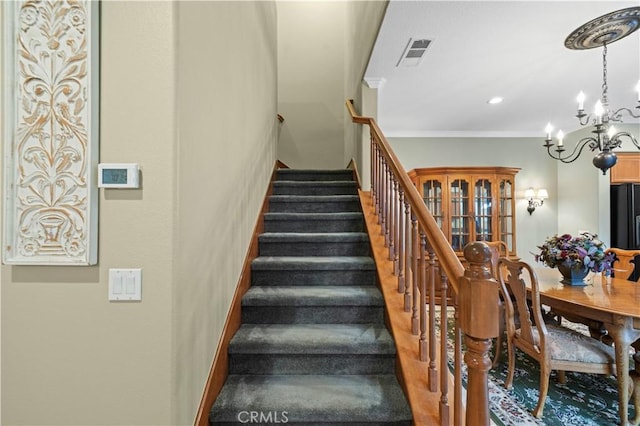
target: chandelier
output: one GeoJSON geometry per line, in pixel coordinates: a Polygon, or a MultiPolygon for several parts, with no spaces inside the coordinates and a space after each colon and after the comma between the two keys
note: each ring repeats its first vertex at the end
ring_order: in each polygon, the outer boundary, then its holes
{"type": "Polygon", "coordinates": [[[585,126],[589,124],[593,125],[592,136],[583,138],[578,141],[571,153],[565,155],[566,150],[563,141],[564,135],[560,129],[557,135],[557,145],[554,145],[551,133],[553,129],[550,123],[546,126],[546,137],[544,146],[551,157],[564,163],[570,163],[576,160],[581,154],[584,148],[588,147],[591,151],[600,151],[593,157],[593,164],[605,174],[607,170],[615,165],[617,160],[616,154],[612,150],[620,147],[624,140],[628,140],[640,150],[640,145],[633,135],[626,132],[618,132],[612,123],[622,122],[624,113],[634,118],[640,118],[640,80],[637,85],[638,99],[635,109],[639,110],[637,116],[630,108],[620,108],[614,111],[610,110],[608,101],[607,70],[607,62],[606,58],[608,45],[632,33],[640,28],[640,7],[632,7],[612,12],[592,20],[573,31],[565,40],[565,47],[578,50],[588,49],[603,46],[603,72],[602,95],[595,105],[593,116],[584,112],[584,93],[580,92],[577,99],[578,107],[577,117],[580,125],[585,126]]]}

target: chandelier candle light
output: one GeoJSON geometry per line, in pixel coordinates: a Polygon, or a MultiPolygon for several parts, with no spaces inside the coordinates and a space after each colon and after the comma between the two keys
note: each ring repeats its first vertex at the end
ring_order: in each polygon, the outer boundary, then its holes
{"type": "Polygon", "coordinates": [[[583,127],[591,123],[595,126],[592,132],[595,136],[585,137],[578,141],[570,154],[565,155],[564,134],[560,129],[557,134],[557,145],[553,153],[551,148],[555,146],[551,135],[553,128],[549,122],[546,128],[546,138],[543,146],[547,148],[549,156],[564,163],[571,163],[579,157],[584,147],[588,146],[591,151],[599,150],[593,159],[594,166],[602,170],[603,174],[616,164],[617,159],[616,155],[612,150],[621,146],[622,142],[626,139],[640,149],[640,145],[633,135],[626,132],[618,132],[611,122],[622,122],[623,112],[634,118],[640,118],[640,79],[637,84],[638,97],[635,109],[639,110],[637,116],[630,108],[622,108],[610,112],[607,95],[608,90],[607,81],[607,45],[632,33],[640,28],[640,7],[632,7],[613,12],[597,18],[583,25],[571,33],[565,40],[565,47],[577,50],[589,49],[603,46],[603,73],[602,96],[595,104],[593,116],[585,113],[584,106],[585,94],[581,91],[578,96],[578,111],[576,116],[583,127]]]}

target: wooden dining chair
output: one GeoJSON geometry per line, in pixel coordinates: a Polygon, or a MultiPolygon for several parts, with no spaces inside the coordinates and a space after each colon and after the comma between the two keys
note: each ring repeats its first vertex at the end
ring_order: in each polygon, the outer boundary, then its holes
{"type": "Polygon", "coordinates": [[[482,241],[488,245],[491,250],[491,261],[492,273],[494,277],[497,281],[498,265],[498,261],[500,257],[509,257],[509,251],[507,246],[505,242],[499,240],[497,241],[482,241]]]}
{"type": "MultiPolygon", "coordinates": [[[[491,251],[491,258],[490,260],[492,276],[497,280],[499,279],[498,262],[501,257],[508,258],[509,252],[508,248],[505,242],[499,240],[497,241],[482,241],[488,245],[491,251]]],[[[500,315],[499,334],[495,340],[494,349],[494,355],[492,365],[495,367],[498,363],[500,358],[502,346],[502,339],[505,332],[504,307],[502,300],[498,300],[500,315]]]]}
{"type": "MultiPolygon", "coordinates": [[[[635,267],[633,261],[636,256],[640,255],[640,250],[629,250],[617,248],[608,248],[605,253],[611,252],[615,255],[615,259],[613,263],[613,273],[615,277],[629,280],[628,279],[633,274],[635,267]]],[[[640,276],[638,280],[640,282],[640,276]]]]}
{"type": "Polygon", "coordinates": [[[507,324],[508,370],[505,386],[508,390],[512,387],[515,365],[515,352],[516,348],[524,352],[540,364],[540,386],[538,403],[532,414],[541,419],[549,386],[550,371],[556,370],[561,383],[565,382],[564,371],[570,371],[611,375],[615,373],[615,356],[613,348],[591,337],[565,327],[546,324],[543,319],[538,282],[535,272],[526,262],[509,260],[501,257],[497,267],[505,269],[505,273],[499,275],[500,290],[504,294],[512,294],[513,298],[504,297],[507,324]],[[519,315],[519,327],[515,322],[515,315],[519,315]],[[527,287],[527,282],[530,286],[530,293],[527,287]]]}
{"type": "MultiPolygon", "coordinates": [[[[635,269],[634,258],[640,254],[640,250],[614,248],[610,248],[605,251],[614,253],[615,257],[612,270],[615,277],[629,280],[635,269]]],[[[630,345],[635,349],[636,354],[640,354],[640,339],[638,339],[630,345]]],[[[607,336],[602,340],[608,343],[612,343],[612,339],[607,336]]],[[[640,282],[640,275],[637,281],[640,282]]]]}
{"type": "MultiPolygon", "coordinates": [[[[635,269],[635,265],[633,261],[636,256],[640,255],[640,250],[636,250],[615,248],[610,248],[605,251],[614,253],[615,257],[612,270],[615,277],[629,280],[635,269]]],[[[640,339],[633,342],[631,345],[636,352],[633,356],[635,368],[630,374],[631,381],[630,386],[630,395],[635,408],[636,415],[631,424],[637,425],[640,424],[640,339]]],[[[640,275],[637,281],[640,282],[640,275]]]]}
{"type": "MultiPolygon", "coordinates": [[[[498,262],[501,257],[509,259],[509,251],[505,242],[501,241],[484,241],[489,247],[491,251],[491,257],[490,261],[492,274],[496,281],[499,280],[499,273],[505,273],[505,269],[501,268],[503,272],[499,272],[498,266],[498,262]]],[[[492,364],[493,368],[498,365],[502,351],[502,340],[506,330],[505,313],[504,305],[501,294],[499,302],[499,315],[500,319],[499,330],[499,334],[495,340],[494,353],[492,364]]],[[[548,316],[548,312],[542,312],[546,322],[550,320],[556,322],[555,318],[548,316]]],[[[516,314],[516,324],[519,322],[516,314]]]]}

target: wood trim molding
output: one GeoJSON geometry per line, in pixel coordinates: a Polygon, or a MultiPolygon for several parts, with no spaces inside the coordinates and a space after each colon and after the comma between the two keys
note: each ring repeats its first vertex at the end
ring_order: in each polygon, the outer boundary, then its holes
{"type": "Polygon", "coordinates": [[[269,197],[272,193],[273,183],[278,168],[288,168],[282,162],[276,161],[269,186],[265,195],[261,211],[257,220],[252,237],[245,259],[223,330],[197,412],[194,424],[196,426],[208,426],[210,409],[221,390],[228,375],[228,344],[241,325],[241,299],[251,285],[251,263],[258,255],[258,236],[264,231],[264,213],[268,212],[269,202],[269,197]]]}
{"type": "Polygon", "coordinates": [[[451,174],[458,173],[470,175],[473,174],[516,174],[522,169],[513,167],[489,166],[446,166],[442,167],[415,168],[407,172],[410,176],[425,174],[451,174]]]}
{"type": "Polygon", "coordinates": [[[360,177],[358,171],[357,164],[353,158],[352,158],[347,166],[347,168],[352,170],[353,172],[355,182],[356,181],[358,189],[359,188],[361,188],[361,182],[360,177]]]}
{"type": "Polygon", "coordinates": [[[276,163],[276,169],[287,169],[290,167],[281,161],[277,160],[276,163]]]}

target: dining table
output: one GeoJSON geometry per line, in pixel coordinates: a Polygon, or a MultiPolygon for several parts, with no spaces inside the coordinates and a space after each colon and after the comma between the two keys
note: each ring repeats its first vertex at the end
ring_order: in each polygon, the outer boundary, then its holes
{"type": "MultiPolygon", "coordinates": [[[[574,285],[562,283],[562,276],[557,269],[545,268],[534,268],[539,285],[541,303],[548,306],[554,311],[571,313],[572,321],[576,318],[586,319],[585,323],[601,322],[614,344],[620,420],[620,425],[637,424],[635,419],[630,423],[628,416],[629,387],[630,381],[629,370],[630,344],[640,337],[640,283],[619,278],[602,276],[604,274],[591,272],[584,280],[584,285],[574,285]]],[[[640,411],[640,406],[635,408],[640,411]]],[[[637,414],[636,419],[640,418],[637,414]]]]}

